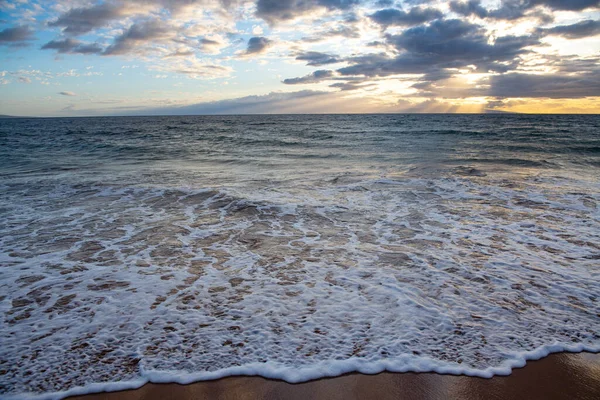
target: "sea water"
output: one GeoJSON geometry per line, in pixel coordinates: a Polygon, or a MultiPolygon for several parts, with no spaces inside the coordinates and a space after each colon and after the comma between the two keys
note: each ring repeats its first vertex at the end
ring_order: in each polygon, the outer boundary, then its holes
{"type": "Polygon", "coordinates": [[[232,375],[257,375],[297,382],[350,372],[429,371],[490,377],[555,351],[600,351],[600,116],[450,115],[283,115],[24,119],[0,119],[0,397],[59,398],[74,394],[138,387],[147,382],[190,382],[232,375]]]}

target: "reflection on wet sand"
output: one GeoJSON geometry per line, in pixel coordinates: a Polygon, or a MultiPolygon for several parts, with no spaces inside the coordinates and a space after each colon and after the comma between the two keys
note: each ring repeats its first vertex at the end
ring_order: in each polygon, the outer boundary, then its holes
{"type": "Polygon", "coordinates": [[[289,399],[326,399],[330,400],[367,399],[437,400],[445,399],[476,400],[508,400],[527,399],[531,400],[568,399],[593,400],[600,398],[600,354],[581,353],[577,354],[560,353],[551,355],[539,361],[531,361],[523,368],[513,370],[511,376],[497,376],[490,379],[429,373],[382,373],[375,375],[349,374],[339,377],[294,384],[257,377],[232,377],[186,385],[168,384],[146,384],[140,389],[121,392],[97,394],[70,398],[68,400],[138,400],[203,399],[226,400],[289,399]]]}

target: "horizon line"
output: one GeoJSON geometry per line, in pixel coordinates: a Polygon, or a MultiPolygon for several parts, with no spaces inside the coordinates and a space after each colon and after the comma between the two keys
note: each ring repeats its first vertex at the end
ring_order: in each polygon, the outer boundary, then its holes
{"type": "Polygon", "coordinates": [[[583,116],[600,115],[600,113],[534,113],[501,111],[494,111],[493,112],[467,113],[422,112],[400,112],[396,113],[392,112],[348,113],[225,113],[221,114],[217,113],[205,114],[146,114],[114,115],[109,114],[101,115],[86,115],[64,116],[32,116],[10,115],[0,115],[0,119],[28,119],[61,118],[112,118],[121,117],[125,118],[156,117],[194,117],[257,116],[315,116],[370,115],[458,115],[463,116],[468,115],[479,116],[483,115],[490,116],[505,115],[536,116],[565,116],[569,115],[576,116],[583,116]]]}

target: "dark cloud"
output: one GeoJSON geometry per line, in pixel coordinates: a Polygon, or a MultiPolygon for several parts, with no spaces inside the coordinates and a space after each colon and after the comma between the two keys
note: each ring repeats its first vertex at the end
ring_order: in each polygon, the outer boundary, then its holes
{"type": "Polygon", "coordinates": [[[471,0],[467,1],[450,1],[450,10],[461,15],[467,16],[474,15],[478,16],[480,18],[484,18],[488,16],[488,10],[482,6],[480,0],[471,0]]]}
{"type": "Polygon", "coordinates": [[[593,97],[600,93],[600,70],[596,58],[588,59],[573,59],[563,63],[565,65],[573,63],[582,67],[581,71],[573,72],[574,68],[568,68],[563,72],[561,62],[549,65],[560,70],[554,73],[542,75],[514,72],[498,75],[493,75],[480,79],[474,86],[464,87],[460,80],[444,79],[433,81],[430,77],[424,76],[420,82],[412,86],[420,91],[414,96],[438,98],[443,97],[449,98],[482,97],[493,97],[497,99],[514,98],[551,98],[555,99],[593,97]]]}
{"type": "Polygon", "coordinates": [[[307,66],[320,66],[330,64],[338,63],[342,61],[339,57],[340,56],[320,52],[312,51],[296,53],[296,60],[307,61],[307,66]]]}
{"type": "Polygon", "coordinates": [[[50,22],[48,25],[52,27],[62,27],[65,34],[76,35],[80,35],[104,26],[110,21],[120,17],[122,8],[111,3],[103,3],[89,7],[74,8],[63,14],[55,21],[50,22]]]}
{"type": "Polygon", "coordinates": [[[214,53],[217,52],[217,54],[222,46],[223,48],[223,44],[219,41],[205,38],[201,38],[199,41],[200,45],[200,50],[204,52],[210,52],[214,53]]]}
{"type": "Polygon", "coordinates": [[[590,8],[596,8],[600,7],[600,2],[597,0],[530,0],[526,1],[520,1],[520,3],[525,4],[530,4],[530,6],[541,5],[546,6],[552,9],[557,10],[579,11],[590,8]]]}
{"type": "Polygon", "coordinates": [[[345,59],[354,65],[337,70],[343,75],[385,76],[395,74],[418,74],[429,73],[448,68],[463,68],[474,64],[479,72],[505,72],[514,66],[518,56],[530,52],[525,47],[540,44],[538,36],[508,36],[496,38],[495,42],[491,43],[485,29],[478,25],[459,20],[436,20],[429,25],[410,28],[397,35],[386,35],[386,42],[396,48],[399,53],[398,57],[392,58],[384,54],[373,54],[345,59]]]}
{"type": "Polygon", "coordinates": [[[438,70],[431,72],[427,73],[422,76],[417,83],[413,84],[411,87],[420,91],[415,96],[422,97],[434,97],[442,95],[436,92],[438,87],[438,82],[451,78],[453,76],[454,72],[446,70],[438,70]]]}
{"type": "Polygon", "coordinates": [[[467,51],[471,51],[487,41],[480,26],[460,20],[455,19],[453,20],[447,20],[435,21],[428,26],[421,26],[408,29],[397,35],[387,35],[388,42],[393,43],[396,48],[419,54],[435,54],[439,56],[445,56],[451,53],[455,54],[467,51]]]}
{"type": "Polygon", "coordinates": [[[87,33],[93,30],[107,26],[111,21],[121,19],[128,15],[138,15],[147,13],[144,6],[152,5],[158,7],[171,14],[181,10],[184,7],[192,5],[203,6],[207,3],[212,4],[216,3],[221,5],[223,13],[241,2],[238,0],[136,0],[127,1],[121,0],[103,2],[92,6],[72,8],[68,11],[62,14],[54,21],[49,22],[48,25],[52,27],[59,27],[63,28],[63,33],[70,35],[79,35],[87,33]],[[138,11],[135,7],[137,2],[141,6],[138,11]]]}
{"type": "Polygon", "coordinates": [[[586,20],[570,25],[562,25],[547,29],[539,28],[538,32],[542,34],[562,36],[569,39],[574,39],[598,35],[600,34],[600,21],[596,20],[586,20]]]}
{"type": "Polygon", "coordinates": [[[442,12],[436,9],[430,8],[420,8],[416,7],[407,12],[393,8],[380,10],[371,15],[370,18],[377,23],[384,26],[390,26],[394,25],[403,26],[414,26],[432,20],[440,18],[444,15],[442,12]]]}
{"type": "Polygon", "coordinates": [[[520,97],[527,98],[534,97],[557,98],[577,98],[597,96],[600,91],[600,82],[599,73],[570,76],[544,75],[540,75],[517,73],[491,76],[489,81],[490,85],[490,89],[488,95],[501,98],[516,98],[520,97]]]}
{"type": "Polygon", "coordinates": [[[59,92],[60,95],[67,96],[75,96],[77,95],[73,92],[69,91],[63,91],[59,92]]]}
{"type": "Polygon", "coordinates": [[[245,53],[248,55],[257,54],[263,53],[272,43],[272,41],[265,37],[253,37],[248,40],[247,49],[245,53]]]}
{"type": "Polygon", "coordinates": [[[423,81],[430,82],[434,82],[447,79],[453,76],[454,72],[449,71],[445,70],[436,70],[438,71],[429,72],[424,75],[421,79],[423,81]]]}
{"type": "MultiPolygon", "coordinates": [[[[353,65],[336,70],[341,74],[350,76],[354,75],[375,76],[384,76],[393,74],[399,72],[394,72],[395,69],[393,64],[395,59],[390,57],[383,53],[379,54],[369,54],[347,58],[346,61],[350,62],[353,65]]],[[[414,72],[405,71],[404,73],[418,73],[417,70],[423,66],[420,65],[414,68],[414,72]]],[[[402,62],[408,61],[407,59],[402,62]]]]}
{"type": "Polygon", "coordinates": [[[103,49],[99,44],[95,43],[83,43],[73,49],[72,51],[73,53],[84,54],[97,54],[102,53],[103,49]]]}
{"type": "MultiPolygon", "coordinates": [[[[450,9],[459,14],[466,16],[475,15],[481,18],[486,18],[512,20],[524,17],[527,12],[539,6],[547,7],[552,10],[556,10],[579,11],[590,8],[598,8],[599,4],[598,0],[506,0],[502,1],[500,7],[496,9],[487,9],[481,5],[481,0],[474,0],[460,1],[454,0],[450,2],[450,9]]],[[[535,12],[530,15],[542,18],[547,21],[552,17],[535,12]]]]}
{"type": "Polygon", "coordinates": [[[199,41],[201,45],[205,45],[209,46],[218,45],[220,44],[220,42],[213,40],[205,38],[203,38],[199,40],[199,41]]]}
{"type": "Polygon", "coordinates": [[[182,115],[204,115],[227,114],[254,114],[287,113],[301,112],[306,113],[318,113],[327,112],[323,107],[323,101],[331,98],[332,93],[328,92],[304,90],[303,91],[288,93],[270,93],[266,95],[258,96],[250,96],[234,99],[202,103],[181,107],[162,108],[158,110],[146,110],[135,114],[182,115]]]}
{"type": "Polygon", "coordinates": [[[362,89],[375,86],[377,84],[373,83],[370,83],[364,84],[357,82],[339,82],[329,85],[329,87],[340,89],[342,91],[349,91],[353,90],[362,89]]]}
{"type": "Polygon", "coordinates": [[[385,42],[379,41],[378,41],[367,42],[366,46],[371,47],[387,47],[387,45],[385,42]]]}
{"type": "Polygon", "coordinates": [[[68,53],[91,54],[100,54],[103,50],[101,46],[95,43],[89,44],[80,42],[80,41],[68,38],[61,40],[53,40],[43,45],[40,49],[46,50],[48,49],[55,50],[59,53],[68,53]]]}
{"type": "Polygon", "coordinates": [[[14,26],[16,27],[7,28],[1,31],[0,32],[0,45],[11,45],[11,46],[24,44],[26,42],[34,39],[33,32],[28,26],[14,26]]]}
{"type": "Polygon", "coordinates": [[[316,83],[327,79],[333,77],[333,71],[329,70],[317,70],[312,73],[302,77],[286,79],[282,83],[291,85],[295,84],[303,84],[316,83]]]}
{"type": "Polygon", "coordinates": [[[256,15],[271,24],[276,23],[280,21],[292,19],[301,15],[319,8],[324,8],[330,10],[349,10],[361,0],[258,0],[256,4],[256,15]]]}
{"type": "Polygon", "coordinates": [[[103,55],[118,55],[128,53],[137,49],[139,44],[145,42],[153,41],[157,39],[163,39],[167,37],[171,34],[169,27],[159,20],[155,19],[134,23],[130,28],[121,35],[115,38],[114,42],[104,51],[103,55]]]}
{"type": "Polygon", "coordinates": [[[575,57],[563,57],[556,55],[547,55],[546,60],[547,64],[560,72],[564,74],[586,74],[595,75],[600,80],[600,56],[592,56],[583,58],[575,57]]]}

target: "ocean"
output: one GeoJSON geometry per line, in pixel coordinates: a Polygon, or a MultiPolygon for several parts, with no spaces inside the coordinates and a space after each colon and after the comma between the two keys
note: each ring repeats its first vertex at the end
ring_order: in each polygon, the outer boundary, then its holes
{"type": "Polygon", "coordinates": [[[491,377],[556,351],[600,351],[600,116],[503,115],[294,115],[0,119],[0,398],[61,398],[68,395],[138,387],[149,381],[184,383],[233,375],[255,375],[298,382],[350,372],[423,371],[491,377]]]}

